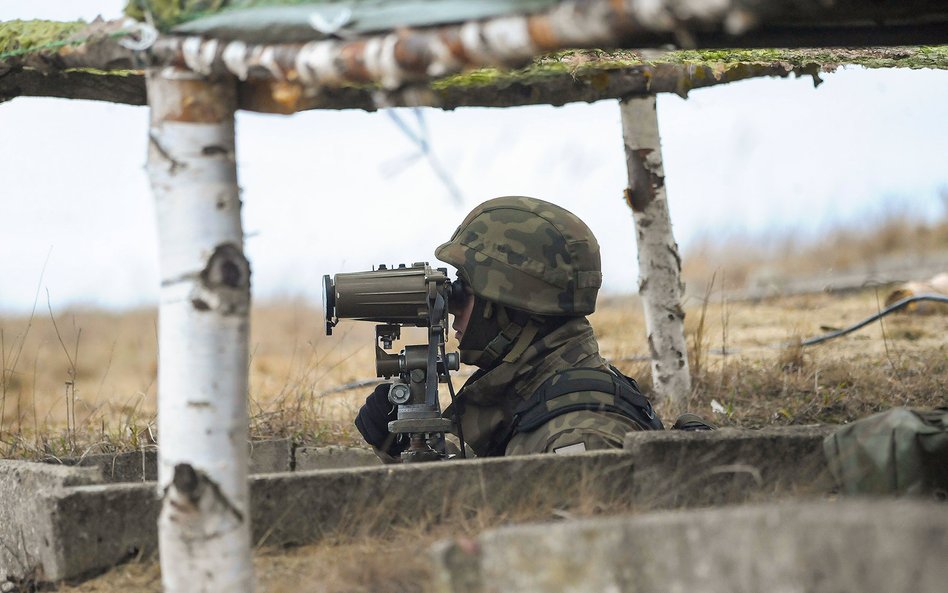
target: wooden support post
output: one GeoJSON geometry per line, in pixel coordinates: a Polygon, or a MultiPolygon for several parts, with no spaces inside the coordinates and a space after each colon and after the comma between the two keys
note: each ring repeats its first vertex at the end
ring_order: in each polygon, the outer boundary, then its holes
{"type": "Polygon", "coordinates": [[[680,279],[681,261],[673,233],[666,196],[655,97],[651,96],[620,101],[620,107],[628,171],[629,185],[625,192],[626,201],[632,209],[635,223],[639,270],[639,292],[643,301],[650,353],[654,393],[657,398],[681,409],[690,395],[691,386],[684,333],[684,311],[681,304],[682,285],[680,279]]]}
{"type": "Polygon", "coordinates": [[[148,168],[158,219],[161,283],[159,321],[159,392],[158,396],[159,492],[163,500],[159,523],[159,541],[163,587],[167,593],[223,591],[245,593],[252,591],[247,445],[248,423],[247,408],[250,270],[244,254],[235,158],[234,113],[237,103],[236,85],[232,79],[213,81],[183,70],[167,68],[147,72],[147,90],[151,111],[148,168]]]}

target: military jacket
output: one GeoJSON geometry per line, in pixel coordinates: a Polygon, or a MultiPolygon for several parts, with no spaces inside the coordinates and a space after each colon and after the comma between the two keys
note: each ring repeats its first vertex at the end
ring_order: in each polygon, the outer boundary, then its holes
{"type": "MultiPolygon", "coordinates": [[[[553,418],[535,430],[516,434],[506,442],[515,411],[519,404],[534,394],[540,386],[558,372],[572,368],[608,369],[608,365],[599,354],[598,345],[592,328],[585,316],[572,319],[545,336],[533,342],[518,360],[512,363],[501,362],[497,367],[475,373],[457,394],[464,440],[478,456],[509,455],[551,452],[568,452],[621,447],[625,433],[641,428],[631,420],[619,414],[585,410],[566,413],[553,418]]],[[[445,417],[453,417],[453,408],[445,411],[445,417]]]]}

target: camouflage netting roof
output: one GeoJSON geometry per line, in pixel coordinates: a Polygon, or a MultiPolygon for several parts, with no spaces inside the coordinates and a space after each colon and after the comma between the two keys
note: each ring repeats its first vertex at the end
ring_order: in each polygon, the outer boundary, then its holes
{"type": "Polygon", "coordinates": [[[558,4],[558,0],[254,0],[131,0],[126,7],[126,14],[138,20],[149,20],[165,33],[195,34],[224,39],[237,39],[258,43],[287,43],[325,39],[333,35],[355,35],[392,30],[398,27],[420,27],[463,22],[511,14],[531,14],[558,4]]]}
{"type": "MultiPolygon", "coordinates": [[[[0,23],[0,101],[19,96],[52,96],[144,104],[143,67],[147,64],[170,64],[212,75],[237,75],[240,79],[240,106],[245,109],[278,113],[320,108],[376,109],[384,106],[427,105],[440,107],[554,104],[675,92],[683,96],[693,89],[755,77],[821,74],[849,64],[875,68],[948,68],[948,46],[901,47],[890,40],[931,39],[948,43],[948,28],[931,15],[948,17],[948,0],[909,0],[896,4],[845,0],[828,9],[822,0],[795,0],[793,17],[809,29],[773,29],[774,10],[788,10],[783,0],[725,0],[711,4],[713,15],[670,33],[663,23],[643,23],[642,3],[632,0],[483,0],[130,0],[128,15],[154,22],[164,34],[142,51],[126,48],[123,37],[143,35],[124,22],[54,23],[41,21],[0,23]],[[837,43],[852,36],[863,41],[877,34],[887,47],[819,49],[721,49],[698,51],[562,49],[568,43],[587,43],[586,47],[627,47],[668,38],[669,33],[712,48],[723,41],[744,43],[744,48],[786,37],[803,46],[812,35],[837,43]],[[761,11],[759,27],[737,35],[724,20],[733,9],[761,11]],[[824,26],[848,14],[874,14],[881,9],[896,26],[873,20],[855,32],[849,24],[833,30],[824,26]],[[909,8],[926,18],[921,25],[905,28],[904,17],[909,8]],[[256,34],[272,35],[281,44],[253,44],[256,34]],[[315,41],[288,43],[296,34],[315,41]],[[508,64],[504,67],[477,67],[487,64],[508,64]]],[[[664,8],[709,5],[698,0],[653,0],[664,8]]]]}

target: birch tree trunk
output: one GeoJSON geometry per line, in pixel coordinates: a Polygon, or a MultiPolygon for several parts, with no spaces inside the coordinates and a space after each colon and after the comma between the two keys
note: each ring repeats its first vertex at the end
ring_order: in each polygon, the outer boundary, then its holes
{"type": "Polygon", "coordinates": [[[655,96],[620,101],[620,106],[629,182],[625,195],[634,216],[640,280],[639,291],[643,301],[650,353],[654,392],[657,397],[680,408],[686,403],[691,391],[691,386],[684,331],[684,311],[681,305],[682,284],[680,280],[681,262],[677,245],[674,239],[666,195],[655,96]]]}
{"type": "Polygon", "coordinates": [[[159,234],[161,281],[159,325],[159,493],[163,499],[158,528],[163,588],[167,592],[249,592],[253,587],[250,542],[247,445],[247,380],[250,289],[250,269],[244,254],[235,158],[234,115],[237,100],[234,80],[209,81],[188,71],[167,68],[148,72],[147,88],[151,112],[148,169],[156,204],[159,234]]]}

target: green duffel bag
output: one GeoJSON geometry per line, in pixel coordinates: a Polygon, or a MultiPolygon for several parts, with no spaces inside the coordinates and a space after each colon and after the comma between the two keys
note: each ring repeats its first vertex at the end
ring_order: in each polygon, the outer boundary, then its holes
{"type": "Polygon", "coordinates": [[[948,408],[929,411],[896,408],[854,422],[839,429],[824,440],[823,447],[831,472],[842,492],[849,494],[932,494],[944,498],[948,489],[948,408]]]}

